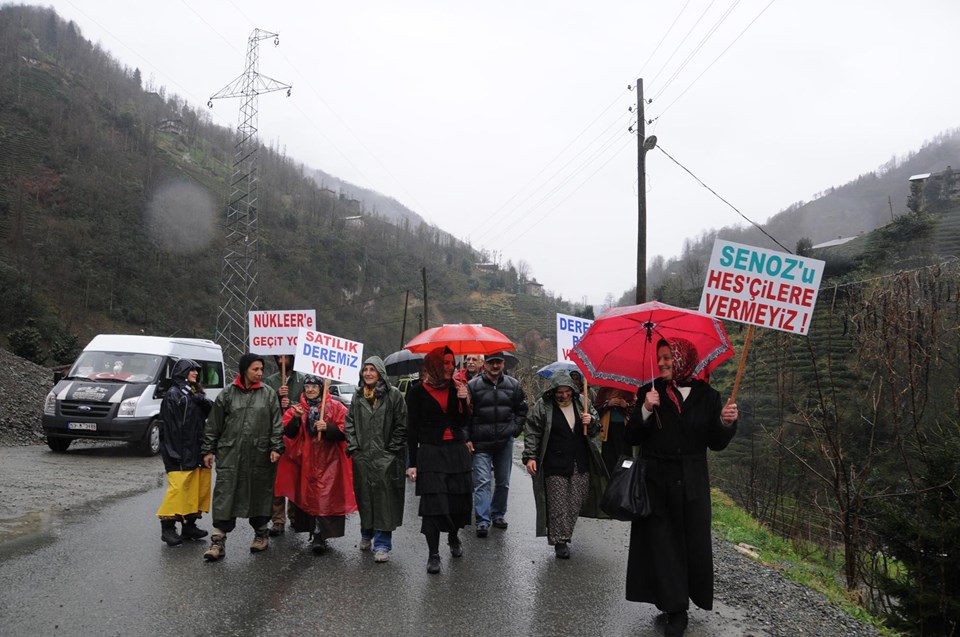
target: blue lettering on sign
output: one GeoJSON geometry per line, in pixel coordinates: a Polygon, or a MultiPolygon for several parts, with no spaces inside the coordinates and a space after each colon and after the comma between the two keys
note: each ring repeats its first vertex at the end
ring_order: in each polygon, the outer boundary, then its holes
{"type": "Polygon", "coordinates": [[[592,324],[592,321],[586,320],[573,320],[562,317],[559,317],[559,329],[562,331],[567,331],[582,334],[586,332],[592,324]]]}
{"type": "Polygon", "coordinates": [[[769,255],[744,248],[735,249],[730,246],[723,246],[719,260],[721,266],[743,271],[756,273],[791,281],[800,280],[805,283],[813,283],[817,272],[816,267],[807,267],[802,260],[792,256],[782,256],[778,254],[769,255]]]}

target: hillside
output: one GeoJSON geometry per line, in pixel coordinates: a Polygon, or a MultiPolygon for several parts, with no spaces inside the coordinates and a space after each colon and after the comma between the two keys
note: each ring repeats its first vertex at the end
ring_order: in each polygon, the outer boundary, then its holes
{"type": "MultiPolygon", "coordinates": [[[[205,111],[195,109],[162,89],[144,90],[139,70],[124,68],[50,9],[3,5],[0,10],[0,231],[0,341],[28,347],[36,361],[67,362],[90,336],[103,331],[212,337],[215,329],[223,239],[221,226],[234,150],[234,131],[213,125],[205,111]]],[[[522,288],[514,271],[480,272],[474,267],[481,257],[469,246],[427,223],[388,197],[342,183],[335,189],[317,182],[317,173],[265,147],[259,153],[259,309],[316,308],[320,329],[364,342],[368,353],[389,354],[418,331],[423,309],[422,269],[427,273],[430,324],[478,321],[474,311],[520,344],[531,325],[552,326],[556,311],[574,314],[581,309],[551,298],[528,300],[523,312],[500,316],[483,312],[485,294],[508,299],[522,288]],[[407,290],[410,294],[405,333],[402,329],[407,290]]],[[[552,340],[552,327],[543,334],[552,340]]]]}

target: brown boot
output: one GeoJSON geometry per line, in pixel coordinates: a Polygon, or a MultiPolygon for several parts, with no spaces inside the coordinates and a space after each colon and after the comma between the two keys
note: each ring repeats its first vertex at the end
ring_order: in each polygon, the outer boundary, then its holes
{"type": "Polygon", "coordinates": [[[250,553],[256,553],[266,550],[269,546],[269,533],[267,529],[264,529],[255,531],[255,537],[250,547],[250,553]]]}
{"type": "Polygon", "coordinates": [[[204,560],[210,562],[219,560],[225,557],[225,545],[226,535],[219,530],[215,530],[211,538],[211,546],[203,555],[204,560]]]}

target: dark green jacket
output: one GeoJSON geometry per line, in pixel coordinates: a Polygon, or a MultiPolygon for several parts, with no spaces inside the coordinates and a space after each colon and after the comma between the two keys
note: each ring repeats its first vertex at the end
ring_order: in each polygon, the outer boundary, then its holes
{"type": "MultiPolygon", "coordinates": [[[[289,407],[297,404],[303,391],[303,381],[306,375],[288,369],[287,385],[288,389],[289,407]]],[[[278,393],[282,384],[280,372],[277,372],[264,379],[263,383],[278,393]]]]}
{"type": "Polygon", "coordinates": [[[216,482],[213,497],[213,520],[223,520],[240,517],[270,516],[276,470],[276,464],[270,462],[270,451],[283,452],[281,413],[276,393],[272,389],[261,384],[249,389],[239,386],[239,378],[219,394],[207,419],[201,451],[203,455],[212,452],[215,456],[216,482]]]}
{"type": "Polygon", "coordinates": [[[363,365],[372,364],[377,369],[383,384],[378,386],[383,395],[377,398],[373,405],[363,396],[362,381],[349,407],[345,422],[346,452],[353,460],[354,489],[360,514],[361,528],[391,531],[402,525],[405,496],[405,475],[407,428],[407,409],[403,396],[398,389],[390,385],[383,361],[378,356],[367,358],[363,365]]]}
{"type": "MultiPolygon", "coordinates": [[[[528,415],[524,429],[524,448],[522,459],[524,465],[531,459],[537,460],[537,472],[533,479],[533,484],[537,515],[536,520],[536,536],[547,536],[547,514],[543,466],[550,436],[554,404],[553,393],[559,386],[576,387],[568,371],[560,370],[551,377],[551,384],[543,393],[528,415]]],[[[588,409],[592,419],[588,429],[588,439],[590,455],[590,486],[588,496],[580,510],[580,517],[608,518],[599,508],[600,499],[606,486],[608,476],[601,454],[599,416],[591,404],[588,409]]],[[[583,413],[582,394],[574,393],[574,407],[577,413],[583,413]]]]}

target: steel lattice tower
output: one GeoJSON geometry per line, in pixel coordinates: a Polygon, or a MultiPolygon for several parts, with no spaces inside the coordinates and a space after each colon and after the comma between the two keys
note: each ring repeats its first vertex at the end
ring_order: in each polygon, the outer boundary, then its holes
{"type": "Polygon", "coordinates": [[[259,249],[257,156],[259,148],[258,134],[258,95],[286,89],[288,97],[293,86],[272,79],[259,73],[259,42],[273,37],[275,46],[279,44],[279,35],[256,28],[248,39],[245,72],[210,98],[207,106],[212,107],[214,99],[242,97],[230,188],[230,196],[225,215],[225,240],[220,281],[220,299],[216,327],[216,340],[223,348],[225,366],[233,370],[240,356],[248,349],[248,317],[250,311],[256,309],[259,295],[258,266],[259,249]]]}

